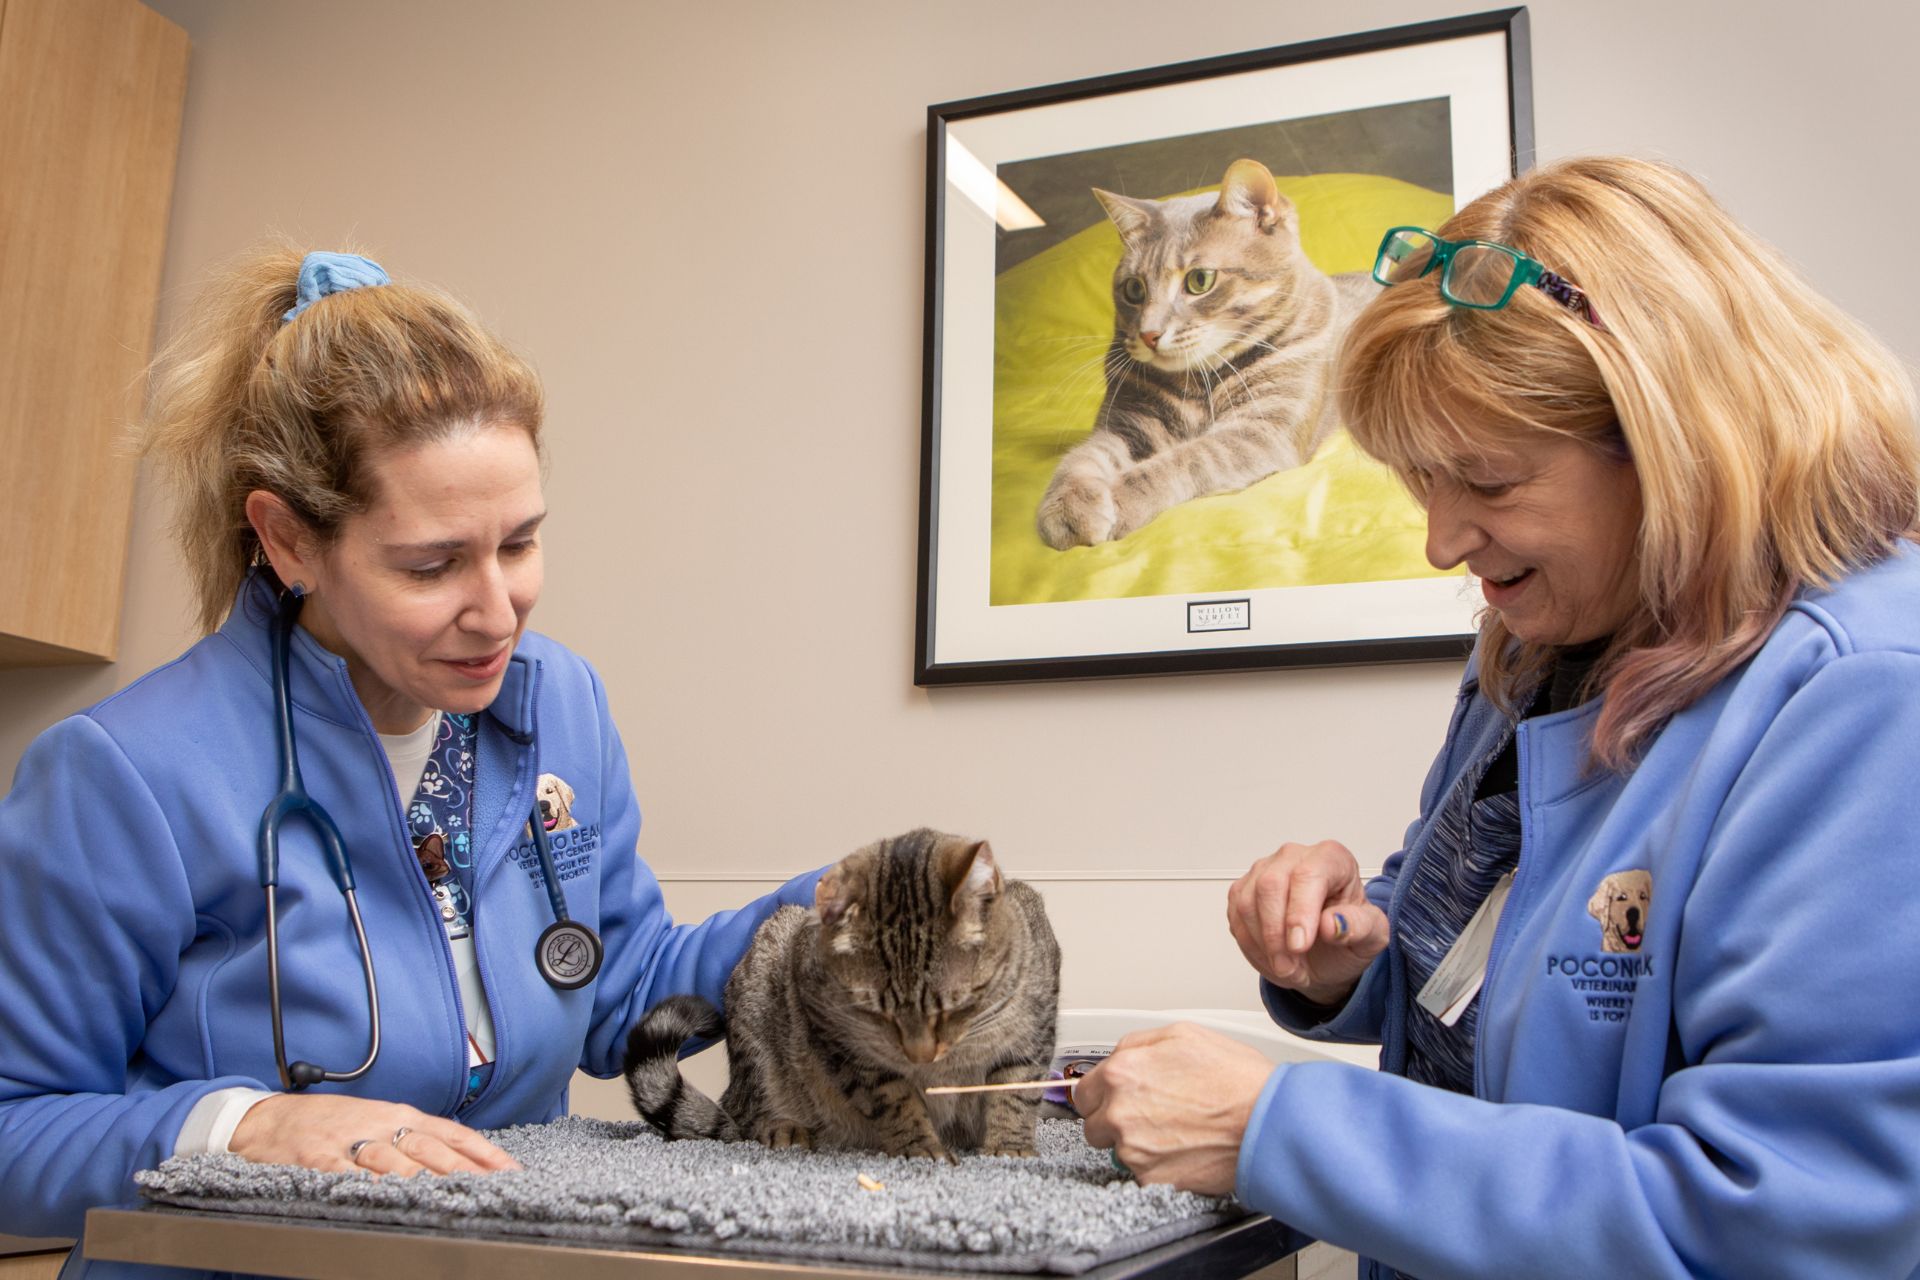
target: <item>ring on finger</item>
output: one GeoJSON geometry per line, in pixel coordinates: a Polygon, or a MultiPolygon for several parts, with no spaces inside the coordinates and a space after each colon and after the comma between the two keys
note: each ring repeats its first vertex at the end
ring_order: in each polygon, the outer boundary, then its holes
{"type": "Polygon", "coordinates": [[[397,1148],[403,1138],[412,1132],[411,1128],[403,1125],[397,1128],[394,1132],[390,1141],[393,1146],[397,1148]]]}
{"type": "Polygon", "coordinates": [[[351,1144],[347,1150],[349,1162],[357,1164],[361,1152],[365,1147],[377,1143],[378,1139],[361,1139],[351,1144]]]}

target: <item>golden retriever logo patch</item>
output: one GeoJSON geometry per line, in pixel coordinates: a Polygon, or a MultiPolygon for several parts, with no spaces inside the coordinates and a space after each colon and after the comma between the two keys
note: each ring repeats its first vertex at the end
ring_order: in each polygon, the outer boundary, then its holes
{"type": "Polygon", "coordinates": [[[1603,879],[1588,902],[1587,911],[1601,926],[1603,951],[1612,953],[1635,952],[1641,948],[1650,907],[1652,883],[1649,870],[1634,869],[1612,873],[1603,879]]]}
{"type": "Polygon", "coordinates": [[[574,789],[557,775],[544,773],[538,776],[536,788],[537,807],[545,830],[550,833],[570,830],[580,825],[572,815],[572,808],[575,797],[574,789]]]}

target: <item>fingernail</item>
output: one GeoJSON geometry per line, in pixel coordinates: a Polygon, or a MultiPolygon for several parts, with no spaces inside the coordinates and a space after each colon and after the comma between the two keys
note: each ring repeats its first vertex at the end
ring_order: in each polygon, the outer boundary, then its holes
{"type": "Polygon", "coordinates": [[[1304,950],[1307,944],[1306,931],[1302,926],[1294,926],[1290,932],[1289,941],[1291,949],[1298,951],[1304,950]]]}
{"type": "Polygon", "coordinates": [[[1336,937],[1345,937],[1349,931],[1349,926],[1347,921],[1343,914],[1335,913],[1336,927],[1336,937]]]}

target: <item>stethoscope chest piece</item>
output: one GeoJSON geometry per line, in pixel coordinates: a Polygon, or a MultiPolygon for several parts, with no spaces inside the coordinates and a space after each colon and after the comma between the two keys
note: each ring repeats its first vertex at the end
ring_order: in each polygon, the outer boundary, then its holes
{"type": "Polygon", "coordinates": [[[570,918],[553,864],[551,848],[543,823],[543,816],[536,805],[528,824],[554,918],[537,940],[535,948],[536,965],[545,980],[556,989],[569,990],[584,986],[593,980],[602,966],[603,944],[594,929],[570,918]]]}
{"type": "Polygon", "coordinates": [[[603,947],[599,937],[589,928],[568,918],[549,924],[536,942],[535,955],[537,965],[544,979],[555,988],[569,990],[585,986],[595,978],[602,964],[603,947]]]}

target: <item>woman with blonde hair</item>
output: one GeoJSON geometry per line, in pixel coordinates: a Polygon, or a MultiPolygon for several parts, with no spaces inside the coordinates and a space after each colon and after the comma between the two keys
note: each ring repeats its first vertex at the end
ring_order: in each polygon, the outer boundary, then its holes
{"type": "Polygon", "coordinates": [[[1333,1062],[1279,1066],[1189,1026],[1137,1036],[1076,1090],[1090,1135],[1144,1178],[1227,1192],[1309,1234],[1363,1253],[1365,1276],[1920,1276],[1920,707],[1920,462],[1911,383],[1895,360],[1720,208],[1696,180],[1663,164],[1594,157],[1543,167],[1475,200],[1438,231],[1396,227],[1383,238],[1375,277],[1387,287],[1355,322],[1341,360],[1343,413],[1358,444],[1398,472],[1428,511],[1430,561],[1477,576],[1488,603],[1449,731],[1403,846],[1370,881],[1338,842],[1284,844],[1230,889],[1228,921],[1277,1021],[1309,1038],[1382,1044],[1380,1073],[1333,1062]]]}
{"type": "Polygon", "coordinates": [[[176,1154],[229,1151],[252,1160],[381,1173],[494,1171],[512,1160],[474,1130],[559,1117],[575,1069],[614,1076],[636,1016],[667,994],[695,991],[714,1003],[758,924],[782,904],[811,905],[816,873],[701,925],[675,926],[635,845],[641,817],[601,680],[583,659],[526,627],[542,587],[542,391],[532,369],[443,293],[396,282],[363,256],[268,249],[248,256],[215,282],[159,364],[145,443],[176,482],[180,537],[207,635],[179,658],[37,738],[0,806],[0,966],[10,990],[0,1009],[0,1232],[79,1237],[87,1208],[134,1200],[133,1174],[176,1154]]]}

